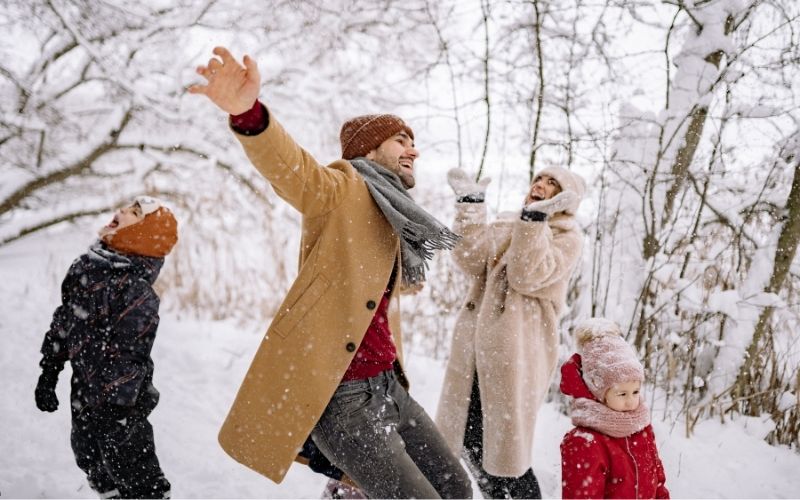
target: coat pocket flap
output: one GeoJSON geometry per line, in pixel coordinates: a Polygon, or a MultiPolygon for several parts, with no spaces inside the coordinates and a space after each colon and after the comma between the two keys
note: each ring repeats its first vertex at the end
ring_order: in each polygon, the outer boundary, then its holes
{"type": "Polygon", "coordinates": [[[296,327],[297,323],[311,311],[330,285],[329,281],[323,275],[317,275],[309,285],[302,293],[295,303],[285,308],[285,314],[277,320],[272,329],[277,334],[283,338],[288,337],[296,327]]]}

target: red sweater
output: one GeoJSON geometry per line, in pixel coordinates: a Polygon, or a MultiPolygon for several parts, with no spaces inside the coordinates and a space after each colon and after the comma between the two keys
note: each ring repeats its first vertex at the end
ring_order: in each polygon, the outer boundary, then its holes
{"type": "Polygon", "coordinates": [[[387,289],[384,294],[353,360],[344,375],[341,381],[363,379],[375,376],[384,371],[393,369],[393,364],[396,357],[396,348],[393,342],[388,321],[388,313],[389,298],[391,291],[387,289]]]}
{"type": "MultiPolygon", "coordinates": [[[[342,381],[354,380],[370,378],[384,371],[393,369],[393,364],[396,358],[396,348],[393,342],[388,321],[388,307],[391,290],[387,289],[384,294],[361,343],[350,365],[344,375],[342,381]]],[[[261,103],[257,100],[251,109],[243,114],[229,117],[231,125],[237,132],[247,135],[256,135],[264,131],[268,125],[268,116],[261,103]]]]}
{"type": "MultiPolygon", "coordinates": [[[[576,427],[564,436],[561,445],[562,469],[562,498],[669,498],[669,493],[665,485],[665,473],[657,450],[652,426],[648,425],[642,430],[624,438],[614,438],[593,429],[585,427],[576,427]]],[[[562,366],[561,390],[564,394],[578,398],[595,399],[583,381],[580,370],[580,358],[576,355],[562,366]]]]}

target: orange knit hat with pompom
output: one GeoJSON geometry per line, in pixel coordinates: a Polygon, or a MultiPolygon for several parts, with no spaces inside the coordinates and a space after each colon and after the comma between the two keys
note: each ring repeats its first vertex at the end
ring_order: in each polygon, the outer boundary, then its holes
{"type": "Polygon", "coordinates": [[[142,221],[120,229],[114,233],[103,238],[110,248],[122,253],[162,258],[168,255],[178,240],[177,227],[177,222],[171,211],[152,198],[137,199],[146,215],[142,221]]]}

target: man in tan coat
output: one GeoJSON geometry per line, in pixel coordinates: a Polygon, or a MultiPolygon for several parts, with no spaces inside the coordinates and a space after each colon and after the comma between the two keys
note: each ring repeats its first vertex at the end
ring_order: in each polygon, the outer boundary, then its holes
{"type": "Polygon", "coordinates": [[[207,65],[196,70],[208,83],[189,87],[192,93],[203,94],[230,116],[231,126],[252,163],[281,197],[303,214],[299,274],[273,320],[241,386],[218,438],[223,448],[236,460],[279,483],[300,453],[314,469],[335,477],[338,467],[370,497],[393,498],[471,497],[470,479],[424,410],[409,396],[403,371],[398,299],[399,287],[420,287],[434,249],[451,249],[458,237],[412,201],[406,190],[414,186],[414,161],[418,155],[412,129],[394,115],[366,115],[347,121],[341,129],[342,158],[324,167],[296,143],[257,98],[261,79],[255,62],[245,55],[242,67],[225,48],[217,47],[207,65]]]}
{"type": "Polygon", "coordinates": [[[454,229],[464,236],[453,253],[456,264],[471,278],[471,288],[456,321],[451,350],[436,421],[453,451],[464,455],[486,498],[540,498],[539,486],[532,469],[532,452],[536,415],[543,401],[556,365],[558,344],[557,325],[565,300],[568,282],[580,257],[583,238],[573,216],[585,189],[583,179],[560,167],[549,167],[539,173],[530,187],[522,212],[514,212],[488,224],[483,200],[488,178],[476,184],[460,169],[450,170],[448,179],[458,197],[454,229]]]}

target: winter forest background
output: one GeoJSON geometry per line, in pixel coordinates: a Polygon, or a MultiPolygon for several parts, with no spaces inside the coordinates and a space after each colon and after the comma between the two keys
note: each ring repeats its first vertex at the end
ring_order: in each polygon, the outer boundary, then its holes
{"type": "MultiPolygon", "coordinates": [[[[572,351],[571,326],[589,316],[606,316],[620,323],[645,360],[655,416],[689,439],[701,423],[757,417],[768,444],[800,449],[800,307],[800,263],[796,257],[800,234],[800,5],[794,0],[378,0],[245,1],[241,0],[6,0],[0,8],[0,257],[3,346],[23,342],[33,379],[22,381],[31,407],[37,351],[58,296],[58,286],[68,265],[116,208],[142,192],[167,199],[180,220],[181,239],[159,278],[163,313],[185,326],[218,322],[261,336],[295,274],[300,220],[248,163],[221,114],[207,100],[184,91],[216,45],[227,45],[238,58],[247,52],[260,64],[263,101],[301,144],[324,163],[339,157],[338,132],[342,121],[361,113],[390,112],[403,116],[415,130],[418,150],[416,199],[443,220],[451,220],[453,196],[443,179],[453,165],[492,179],[488,200],[493,211],[518,209],[531,176],[546,165],[559,164],[583,174],[590,188],[578,216],[586,234],[582,266],[574,278],[562,327],[563,359],[572,351]],[[20,254],[32,255],[29,272],[17,268],[20,254]]],[[[445,253],[434,260],[424,292],[403,301],[404,329],[410,350],[439,361],[447,357],[452,320],[465,292],[465,282],[445,253]]],[[[245,368],[254,351],[232,345],[245,368]]],[[[218,405],[223,413],[234,394],[225,394],[218,405]]]]}

